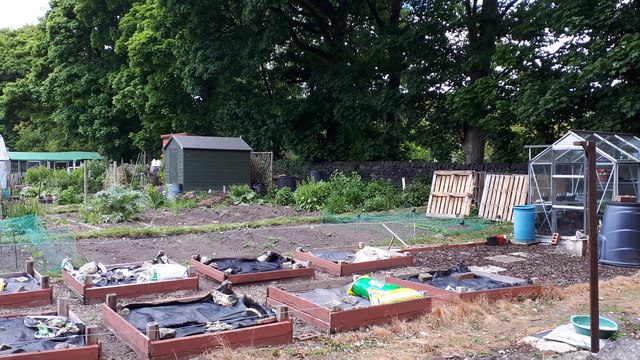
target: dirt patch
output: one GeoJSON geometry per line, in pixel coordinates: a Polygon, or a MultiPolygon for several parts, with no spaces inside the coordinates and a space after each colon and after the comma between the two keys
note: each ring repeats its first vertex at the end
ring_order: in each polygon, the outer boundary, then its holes
{"type": "Polygon", "coordinates": [[[96,224],[85,224],[81,214],[77,213],[51,214],[47,215],[46,220],[47,226],[51,227],[63,225],[67,225],[74,231],[84,231],[116,227],[132,227],[183,226],[203,225],[221,223],[236,223],[281,217],[319,215],[315,212],[299,211],[293,207],[268,204],[259,205],[254,203],[253,205],[233,205],[215,208],[200,207],[191,209],[150,209],[143,213],[140,220],[132,222],[96,224]]]}
{"type": "MultiPolygon", "coordinates": [[[[587,257],[571,256],[563,252],[561,248],[545,245],[535,245],[529,246],[519,245],[495,246],[483,246],[460,248],[444,248],[417,254],[414,259],[414,265],[429,270],[445,270],[460,263],[467,265],[482,266],[492,265],[507,269],[499,274],[528,279],[535,276],[544,282],[542,283],[564,286],[571,284],[589,282],[589,266],[587,257]],[[488,259],[497,255],[504,255],[523,260],[506,263],[488,259]]],[[[605,265],[599,265],[599,275],[601,279],[610,279],[617,276],[628,276],[636,273],[639,269],[618,267],[605,265]]]]}

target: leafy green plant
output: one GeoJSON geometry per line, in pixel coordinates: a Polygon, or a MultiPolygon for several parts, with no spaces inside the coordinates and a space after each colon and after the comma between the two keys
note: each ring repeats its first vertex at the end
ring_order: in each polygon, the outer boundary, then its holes
{"type": "Polygon", "coordinates": [[[329,183],[325,182],[304,182],[298,186],[294,194],[295,203],[297,208],[309,211],[318,211],[322,209],[329,194],[329,183]]]}
{"type": "Polygon", "coordinates": [[[289,187],[284,187],[276,191],[275,198],[275,203],[279,205],[287,206],[295,204],[295,200],[294,193],[289,187]]]}
{"type": "Polygon", "coordinates": [[[427,178],[424,176],[416,176],[405,189],[404,194],[403,192],[402,200],[405,206],[415,207],[416,206],[424,206],[428,202],[430,191],[430,185],[427,178]]]}
{"type": "Polygon", "coordinates": [[[68,188],[57,192],[55,199],[56,203],[59,205],[80,204],[83,200],[83,196],[74,189],[68,188]]]}
{"type": "Polygon", "coordinates": [[[231,185],[230,188],[230,197],[234,205],[245,204],[249,204],[253,202],[257,199],[257,194],[251,190],[251,188],[247,185],[231,185]]]}
{"type": "Polygon", "coordinates": [[[147,195],[143,192],[122,187],[116,186],[97,193],[92,197],[88,205],[83,212],[85,221],[94,223],[111,222],[113,223],[138,219],[141,213],[147,208],[151,206],[151,201],[147,195]]]}
{"type": "Polygon", "coordinates": [[[158,209],[167,206],[167,199],[162,193],[159,188],[151,184],[148,184],[145,189],[146,194],[149,198],[151,205],[154,209],[158,209]]]}
{"type": "Polygon", "coordinates": [[[15,200],[7,201],[3,201],[2,206],[2,214],[4,218],[10,218],[19,217],[23,216],[36,214],[37,215],[41,215],[44,213],[43,209],[41,205],[37,199],[30,198],[28,199],[15,200]]]}

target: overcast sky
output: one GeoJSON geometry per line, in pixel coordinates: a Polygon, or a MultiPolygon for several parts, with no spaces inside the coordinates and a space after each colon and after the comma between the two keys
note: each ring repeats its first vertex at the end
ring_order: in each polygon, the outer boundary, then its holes
{"type": "Polygon", "coordinates": [[[43,17],[49,6],[49,0],[0,0],[0,28],[18,28],[28,24],[35,24],[38,22],[38,18],[43,17]]]}

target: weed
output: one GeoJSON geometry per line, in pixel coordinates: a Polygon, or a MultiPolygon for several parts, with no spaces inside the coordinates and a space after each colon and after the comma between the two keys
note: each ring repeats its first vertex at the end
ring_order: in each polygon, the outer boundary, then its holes
{"type": "Polygon", "coordinates": [[[151,205],[151,201],[147,195],[139,191],[116,186],[96,193],[92,198],[83,213],[85,222],[99,223],[106,222],[114,222],[128,221],[137,219],[144,210],[151,205]]]}

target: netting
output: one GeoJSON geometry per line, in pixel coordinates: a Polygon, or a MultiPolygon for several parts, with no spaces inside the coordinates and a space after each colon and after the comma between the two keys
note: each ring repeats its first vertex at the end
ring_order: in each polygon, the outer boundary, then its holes
{"type": "Polygon", "coordinates": [[[439,234],[450,236],[481,231],[493,226],[495,226],[496,222],[480,218],[441,218],[431,217],[421,214],[410,212],[404,212],[402,213],[365,214],[343,215],[326,215],[323,220],[326,223],[344,224],[355,223],[360,223],[365,224],[376,223],[395,224],[402,227],[409,227],[422,230],[422,234],[426,233],[434,235],[439,234]]]}
{"type": "Polygon", "coordinates": [[[43,272],[56,272],[60,270],[60,264],[65,257],[73,258],[76,254],[75,242],[71,231],[67,228],[46,229],[37,215],[29,215],[0,221],[0,267],[1,271],[23,270],[24,261],[30,258],[34,258],[36,269],[43,272]]]}

